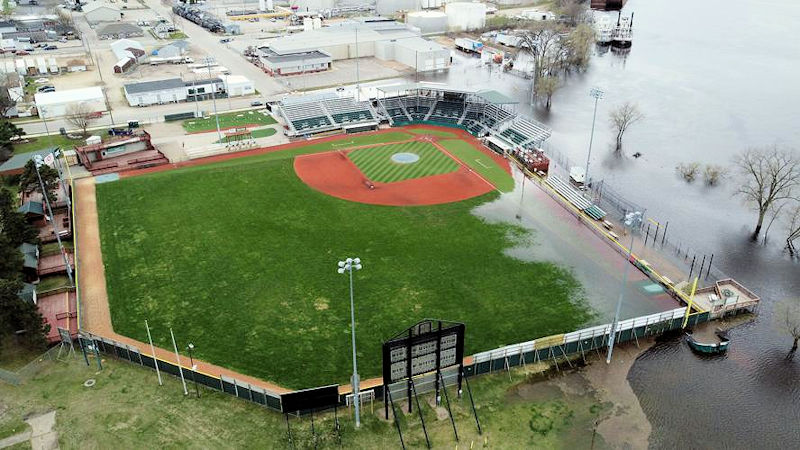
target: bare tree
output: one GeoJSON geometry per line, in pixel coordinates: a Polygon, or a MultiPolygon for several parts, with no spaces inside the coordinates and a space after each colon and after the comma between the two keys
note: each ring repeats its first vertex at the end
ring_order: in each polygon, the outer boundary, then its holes
{"type": "Polygon", "coordinates": [[[53,8],[51,12],[57,17],[57,20],[60,25],[71,28],[75,28],[74,20],[71,12],[63,8],[53,8]]]}
{"type": "Polygon", "coordinates": [[[533,28],[529,30],[525,30],[521,35],[522,43],[521,48],[532,56],[534,64],[533,82],[535,87],[540,77],[548,75],[556,70],[561,51],[562,29],[558,25],[548,22],[540,22],[533,28]]]}
{"type": "Polygon", "coordinates": [[[589,2],[583,2],[579,0],[558,0],[557,5],[560,12],[569,18],[571,24],[576,24],[582,22],[588,11],[589,2]]]}
{"type": "Polygon", "coordinates": [[[67,108],[67,112],[66,119],[69,124],[81,130],[83,136],[87,136],[87,129],[89,125],[95,118],[95,113],[87,103],[83,102],[70,104],[67,108]]]}
{"type": "Polygon", "coordinates": [[[719,165],[711,164],[707,164],[704,171],[703,175],[705,181],[708,186],[714,186],[718,184],[721,179],[725,177],[727,172],[725,168],[719,165]]]}
{"type": "Polygon", "coordinates": [[[798,348],[798,344],[800,341],[800,299],[786,299],[776,305],[774,316],[774,322],[775,326],[779,331],[790,335],[793,340],[793,344],[786,358],[791,360],[798,348]]]}
{"type": "Polygon", "coordinates": [[[789,251],[791,256],[795,256],[797,252],[794,241],[800,238],[800,198],[790,214],[788,224],[788,232],[786,242],[786,247],[789,251]]]}
{"type": "Polygon", "coordinates": [[[696,162],[690,163],[680,163],[676,166],[676,170],[686,182],[691,183],[695,180],[699,172],[700,164],[696,162]]]}
{"type": "Polygon", "coordinates": [[[794,152],[781,150],[776,146],[760,148],[749,148],[737,156],[734,161],[740,173],[743,177],[742,183],[737,190],[737,194],[741,195],[747,203],[755,206],[758,213],[758,218],[756,226],[751,238],[756,241],[760,234],[765,218],[772,207],[784,201],[793,199],[794,190],[800,185],[800,162],[794,152]]]}
{"type": "Polygon", "coordinates": [[[584,69],[588,67],[593,47],[596,39],[595,32],[588,24],[580,24],[570,33],[567,39],[566,44],[568,48],[569,54],[567,63],[570,68],[575,67],[579,69],[584,69]]]}
{"type": "Polygon", "coordinates": [[[616,144],[615,151],[618,152],[622,149],[622,145],[623,135],[631,125],[641,120],[645,117],[636,104],[629,102],[625,102],[610,112],[610,120],[613,128],[616,132],[616,144]]]}

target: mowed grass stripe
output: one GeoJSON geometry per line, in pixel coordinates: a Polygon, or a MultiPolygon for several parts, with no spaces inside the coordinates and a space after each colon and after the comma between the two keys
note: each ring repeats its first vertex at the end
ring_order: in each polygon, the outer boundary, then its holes
{"type": "Polygon", "coordinates": [[[429,143],[425,142],[410,142],[355,150],[350,152],[348,156],[365,176],[375,182],[389,183],[399,181],[452,172],[458,169],[458,163],[429,143]],[[404,164],[393,162],[390,158],[395,154],[405,152],[418,154],[420,158],[416,163],[404,164]]]}

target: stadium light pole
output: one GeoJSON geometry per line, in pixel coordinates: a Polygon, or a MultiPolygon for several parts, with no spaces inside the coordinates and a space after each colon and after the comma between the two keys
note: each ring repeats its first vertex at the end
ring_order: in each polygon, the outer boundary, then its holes
{"type": "Polygon", "coordinates": [[[355,418],[355,427],[360,428],[360,408],[359,385],[359,377],[357,371],[356,342],[355,337],[354,303],[353,288],[353,270],[360,270],[362,267],[360,258],[355,258],[348,258],[343,261],[339,261],[337,271],[340,275],[349,272],[350,288],[351,329],[352,333],[352,346],[353,368],[352,382],[355,418]]]}
{"type": "Polygon", "coordinates": [[[595,99],[592,125],[588,150],[586,166],[584,176],[584,187],[588,189],[589,175],[589,169],[594,132],[596,120],[596,116],[598,101],[604,97],[604,91],[596,87],[590,88],[590,96],[595,99]]]}
{"type": "Polygon", "coordinates": [[[628,275],[634,240],[634,235],[633,231],[638,224],[641,223],[642,215],[638,210],[634,212],[627,213],[623,222],[623,226],[630,231],[631,237],[631,242],[629,246],[624,268],[623,271],[623,278],[619,296],[616,308],[615,316],[611,328],[606,363],[610,364],[615,341],[615,337],[621,312],[621,308],[624,297],[625,289],[627,285],[628,275]]]}

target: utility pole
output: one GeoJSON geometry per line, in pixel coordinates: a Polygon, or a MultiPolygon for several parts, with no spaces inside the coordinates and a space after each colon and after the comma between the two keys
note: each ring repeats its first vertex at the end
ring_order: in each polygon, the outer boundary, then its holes
{"type": "Polygon", "coordinates": [[[221,130],[220,129],[219,118],[217,113],[216,98],[216,83],[213,82],[211,76],[211,65],[210,67],[211,59],[208,57],[206,57],[206,61],[209,77],[209,81],[211,81],[212,99],[214,115],[216,123],[216,127],[218,135],[218,140],[222,140],[221,130]]]}
{"type": "Polygon", "coordinates": [[[48,215],[54,231],[57,241],[66,269],[71,288],[75,286],[71,267],[60,237],[59,233],[49,200],[49,198],[40,173],[39,168],[44,162],[41,155],[35,155],[34,160],[34,164],[42,193],[45,200],[45,204],[47,209],[46,214],[48,215]]]}
{"type": "Polygon", "coordinates": [[[604,93],[600,88],[594,87],[590,91],[590,96],[595,99],[592,125],[588,150],[586,166],[584,176],[584,188],[588,190],[589,178],[589,169],[591,154],[596,118],[597,107],[599,99],[603,99],[604,93]]]}

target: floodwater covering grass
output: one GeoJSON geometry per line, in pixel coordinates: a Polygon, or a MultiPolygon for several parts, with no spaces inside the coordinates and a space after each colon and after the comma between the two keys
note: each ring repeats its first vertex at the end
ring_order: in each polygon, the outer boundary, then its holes
{"type": "MultiPolygon", "coordinates": [[[[253,126],[260,125],[270,125],[277,122],[266,110],[250,110],[218,114],[220,128],[241,127],[249,125],[253,126]]],[[[216,130],[216,117],[212,115],[206,118],[198,118],[185,120],[182,127],[189,133],[191,133],[216,130]]]]}
{"type": "Polygon", "coordinates": [[[314,144],[298,149],[130,178],[97,186],[100,230],[114,331],[145,341],[144,319],[149,320],[155,342],[170,349],[168,327],[174,328],[180,347],[192,341],[198,358],[290,387],[299,388],[347,381],[351,370],[348,279],[336,273],[336,262],[351,255],[362,258],[365,268],[354,275],[359,367],[363,379],[380,375],[381,341],[425,317],[465,322],[467,329],[466,354],[578,328],[591,318],[580,286],[569,271],[552,263],[520,261],[503,252],[528,237],[515,225],[486,223],[470,210],[497,197],[495,192],[463,202],[423,207],[386,207],[350,202],[325,195],[305,185],[294,173],[292,155],[404,138],[405,132],[353,137],[314,144]]]}
{"type": "MultiPolygon", "coordinates": [[[[55,410],[60,448],[237,448],[290,449],[283,415],[230,395],[200,388],[201,398],[197,398],[188,379],[190,395],[184,396],[180,379],[162,373],[164,385],[159,387],[154,371],[108,357],[104,358],[102,371],[98,371],[93,357],[88,368],[80,357],[61,362],[49,361],[38,375],[21,386],[0,383],[0,395],[5,411],[0,417],[0,430],[16,430],[25,415],[55,410]],[[82,385],[90,377],[97,382],[92,388],[82,385]]],[[[460,440],[456,443],[443,398],[441,407],[434,408],[431,393],[419,398],[433,448],[463,448],[560,449],[589,448],[593,441],[597,449],[609,448],[599,435],[593,438],[594,421],[606,417],[611,411],[595,394],[568,376],[545,382],[518,369],[511,372],[512,382],[505,372],[471,378],[470,383],[484,434],[478,435],[467,392],[459,400],[452,386],[447,388],[460,440]]],[[[336,448],[356,449],[401,448],[394,423],[383,419],[383,405],[377,401],[362,408],[362,428],[354,431],[352,410],[339,410],[338,417],[341,427],[341,447],[334,429],[333,411],[314,414],[314,426],[318,438],[314,442],[310,416],[289,417],[295,449],[336,448]]],[[[395,398],[406,447],[425,449],[425,440],[415,404],[411,415],[404,410],[406,402],[395,398]]]]}
{"type": "Polygon", "coordinates": [[[495,163],[490,157],[483,153],[468,142],[462,140],[452,139],[439,140],[438,143],[482,176],[496,187],[502,192],[510,192],[514,190],[514,180],[509,174],[495,163]]]}
{"type": "Polygon", "coordinates": [[[428,142],[413,141],[414,142],[359,149],[349,152],[348,156],[365,176],[374,182],[388,183],[434,175],[449,173],[457,170],[459,166],[455,161],[428,142]],[[392,157],[399,153],[409,153],[419,156],[418,161],[411,163],[402,163],[393,161],[392,157]]]}

